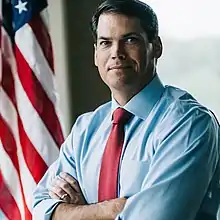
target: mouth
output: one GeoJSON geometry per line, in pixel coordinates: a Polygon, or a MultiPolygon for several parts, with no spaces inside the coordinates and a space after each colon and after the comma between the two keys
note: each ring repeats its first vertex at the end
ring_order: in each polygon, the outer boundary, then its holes
{"type": "Polygon", "coordinates": [[[129,66],[112,66],[107,69],[109,70],[119,70],[130,69],[133,67],[129,66]]]}

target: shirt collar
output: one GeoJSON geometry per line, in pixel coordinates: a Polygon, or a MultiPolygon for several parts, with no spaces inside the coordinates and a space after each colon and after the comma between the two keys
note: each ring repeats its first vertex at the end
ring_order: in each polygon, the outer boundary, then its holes
{"type": "MultiPolygon", "coordinates": [[[[160,98],[164,90],[164,87],[157,74],[148,85],[147,85],[126,104],[123,108],[130,112],[136,116],[137,116],[144,120],[147,118],[150,112],[156,103],[160,98]]],[[[117,107],[121,107],[117,102],[112,95],[112,114],[117,107]]]]}

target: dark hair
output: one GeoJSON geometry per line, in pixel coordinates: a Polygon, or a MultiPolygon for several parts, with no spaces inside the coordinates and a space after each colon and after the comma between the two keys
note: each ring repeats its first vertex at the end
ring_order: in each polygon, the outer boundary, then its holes
{"type": "Polygon", "coordinates": [[[158,20],[156,15],[152,8],[148,5],[138,0],[106,0],[98,6],[98,7],[92,18],[91,24],[91,28],[94,40],[97,41],[97,28],[100,15],[104,13],[112,13],[110,12],[122,14],[131,17],[135,17],[139,19],[142,27],[146,33],[150,42],[157,36],[158,36],[158,20]]]}

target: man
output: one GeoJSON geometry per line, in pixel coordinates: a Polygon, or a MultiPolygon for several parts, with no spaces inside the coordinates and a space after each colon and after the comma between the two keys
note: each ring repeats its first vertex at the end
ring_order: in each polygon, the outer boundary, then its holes
{"type": "Polygon", "coordinates": [[[95,63],[102,79],[108,86],[112,94],[112,100],[96,109],[95,111],[84,114],[77,119],[70,134],[62,146],[58,160],[50,167],[38,186],[34,194],[34,208],[33,213],[34,219],[60,219],[81,219],[170,220],[190,220],[215,219],[219,203],[219,154],[220,146],[219,139],[220,133],[218,124],[212,113],[199,103],[187,92],[170,86],[164,86],[159,79],[156,70],[157,59],[162,55],[162,45],[158,32],[158,24],[156,15],[149,6],[137,0],[107,0],[100,5],[93,17],[91,25],[94,37],[95,63]],[[64,201],[69,196],[69,203],[64,201]],[[55,178],[55,185],[51,185],[55,178]],[[59,181],[54,177],[59,176],[59,181]]]}

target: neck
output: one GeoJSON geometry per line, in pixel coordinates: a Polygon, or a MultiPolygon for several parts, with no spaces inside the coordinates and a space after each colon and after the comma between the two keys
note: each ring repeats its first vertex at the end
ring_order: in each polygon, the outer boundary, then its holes
{"type": "Polygon", "coordinates": [[[129,102],[130,99],[138,93],[139,92],[133,92],[133,93],[131,92],[127,93],[129,92],[114,91],[116,92],[112,92],[114,98],[120,106],[124,106],[127,102],[129,102]]]}
{"type": "Polygon", "coordinates": [[[131,87],[127,86],[128,87],[124,88],[121,90],[112,89],[112,91],[111,91],[114,98],[120,106],[124,106],[127,103],[137,94],[147,85],[148,85],[153,78],[153,77],[146,81],[144,81],[139,85],[133,86],[135,85],[129,86],[131,87]]]}

